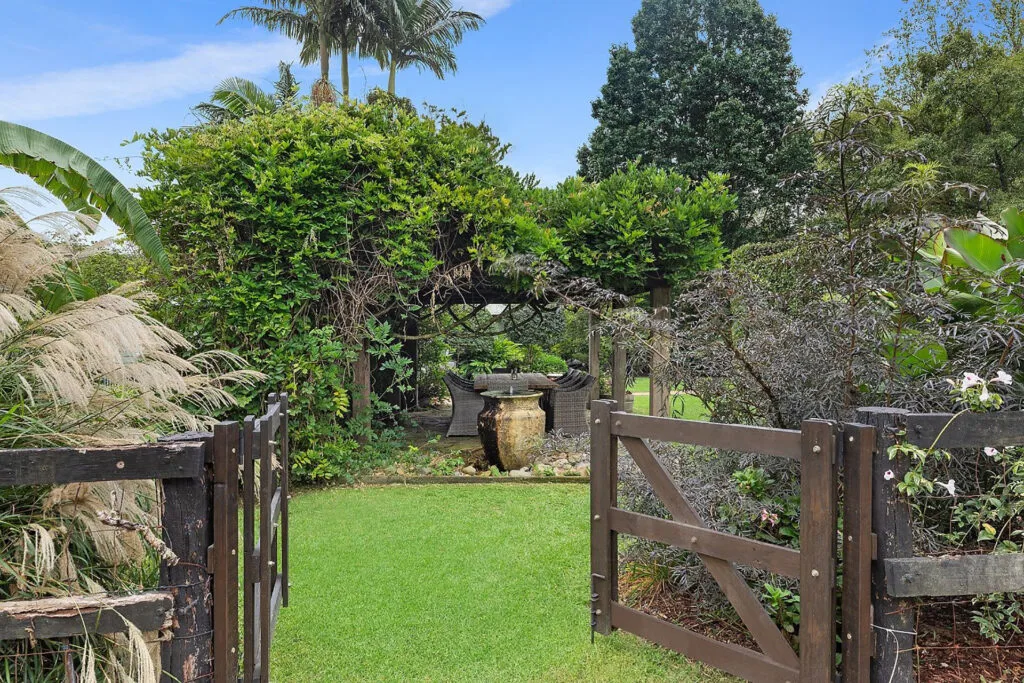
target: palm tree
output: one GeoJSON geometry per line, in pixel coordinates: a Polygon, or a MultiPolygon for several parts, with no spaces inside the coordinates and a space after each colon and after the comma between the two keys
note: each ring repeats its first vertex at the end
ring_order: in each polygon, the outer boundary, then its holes
{"type": "Polygon", "coordinates": [[[211,94],[210,101],[198,104],[192,110],[195,115],[204,122],[217,124],[233,120],[241,120],[257,114],[270,114],[294,102],[299,89],[299,84],[292,73],[290,63],[279,62],[279,79],[275,84],[273,93],[266,91],[251,80],[239,77],[227,78],[217,85],[211,94]]]}
{"type": "Polygon", "coordinates": [[[411,66],[431,71],[440,79],[457,68],[454,47],[461,42],[466,31],[479,29],[485,21],[481,16],[472,12],[453,9],[451,0],[371,0],[366,13],[367,18],[361,39],[361,51],[377,60],[381,67],[389,69],[389,93],[394,95],[397,71],[411,66]]]}
{"type": "Polygon", "coordinates": [[[221,123],[231,120],[240,120],[259,113],[272,113],[278,109],[279,105],[274,95],[264,90],[252,81],[244,78],[232,77],[222,81],[213,91],[209,102],[200,103],[193,108],[193,113],[202,120],[211,123],[221,123]]]}
{"type": "Polygon", "coordinates": [[[227,13],[218,23],[237,16],[273,31],[277,31],[299,42],[301,46],[300,59],[303,66],[319,62],[321,74],[320,84],[329,84],[330,70],[330,55],[337,52],[342,57],[342,93],[346,99],[349,94],[349,80],[348,57],[357,47],[362,19],[365,14],[362,8],[363,0],[262,0],[264,5],[240,7],[227,13]]]}
{"type": "Polygon", "coordinates": [[[130,190],[100,164],[73,146],[39,131],[15,123],[0,121],[0,165],[28,175],[65,204],[67,209],[97,219],[104,215],[117,225],[150,259],[166,272],[170,269],[168,257],[158,234],[141,205],[130,190]]]}

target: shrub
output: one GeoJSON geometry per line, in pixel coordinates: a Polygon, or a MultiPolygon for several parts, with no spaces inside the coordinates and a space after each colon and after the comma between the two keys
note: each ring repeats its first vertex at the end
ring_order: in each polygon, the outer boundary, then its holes
{"type": "MultiPolygon", "coordinates": [[[[489,263],[512,251],[558,253],[558,242],[524,210],[527,183],[501,164],[506,149],[485,127],[433,112],[423,116],[384,97],[374,104],[354,103],[282,111],[214,125],[146,134],[143,168],[154,184],[142,191],[142,199],[173,256],[175,275],[159,284],[168,302],[160,313],[197,345],[231,347],[265,371],[269,379],[248,396],[247,408],[270,386],[286,389],[294,396],[296,450],[309,453],[330,452],[331,468],[358,465],[347,439],[374,442],[368,417],[392,410],[369,396],[371,370],[383,370],[393,388],[405,389],[410,371],[392,332],[396,320],[481,278],[489,263]]],[[[311,463],[302,473],[323,472],[311,463]]]]}

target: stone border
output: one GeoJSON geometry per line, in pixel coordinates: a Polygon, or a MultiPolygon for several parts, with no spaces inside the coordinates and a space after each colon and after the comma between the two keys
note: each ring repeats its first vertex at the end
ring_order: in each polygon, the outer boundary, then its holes
{"type": "Polygon", "coordinates": [[[412,485],[450,484],[557,484],[589,484],[590,476],[547,476],[513,477],[503,476],[495,477],[462,476],[462,477],[450,476],[412,476],[408,477],[392,476],[369,476],[355,479],[355,485],[375,486],[401,484],[412,485]]]}

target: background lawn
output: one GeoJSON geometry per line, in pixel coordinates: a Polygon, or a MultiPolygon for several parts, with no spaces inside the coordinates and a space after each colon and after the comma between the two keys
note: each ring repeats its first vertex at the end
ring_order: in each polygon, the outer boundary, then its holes
{"type": "Polygon", "coordinates": [[[494,484],[323,490],[297,495],[292,503],[292,606],[282,611],[272,651],[274,681],[616,681],[723,681],[733,680],[626,634],[598,638],[590,645],[588,601],[589,587],[588,488],[582,485],[503,485],[494,484]]]}
{"type": "MultiPolygon", "coordinates": [[[[674,394],[673,399],[673,417],[694,420],[708,420],[708,411],[703,403],[695,396],[687,394],[674,394]]],[[[650,407],[650,381],[648,377],[639,377],[628,387],[628,391],[634,393],[633,414],[649,415],[650,407]]]]}

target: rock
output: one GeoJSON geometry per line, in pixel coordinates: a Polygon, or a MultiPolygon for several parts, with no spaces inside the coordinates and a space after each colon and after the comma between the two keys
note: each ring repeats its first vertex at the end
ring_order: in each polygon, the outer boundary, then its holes
{"type": "Polygon", "coordinates": [[[461,472],[467,475],[477,475],[477,469],[471,465],[462,468],[461,472]]]}
{"type": "Polygon", "coordinates": [[[569,460],[565,458],[553,462],[553,466],[557,469],[565,469],[569,468],[570,464],[569,460]]]}
{"type": "Polygon", "coordinates": [[[488,477],[492,476],[490,470],[483,470],[478,473],[478,476],[484,477],[488,477]]]}
{"type": "Polygon", "coordinates": [[[531,472],[524,468],[522,469],[516,469],[512,470],[508,473],[511,478],[528,478],[532,476],[531,472]]]}
{"type": "Polygon", "coordinates": [[[574,468],[577,473],[581,476],[589,476],[590,472],[589,464],[580,464],[574,468]]]}
{"type": "Polygon", "coordinates": [[[417,473],[420,475],[425,476],[429,476],[433,473],[432,472],[429,468],[425,467],[421,467],[417,469],[417,473]]]}
{"type": "Polygon", "coordinates": [[[579,453],[569,453],[566,458],[570,464],[575,465],[579,464],[584,458],[583,454],[579,453]]]}

